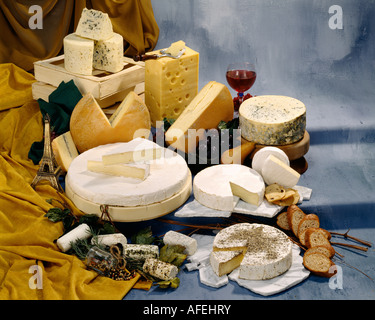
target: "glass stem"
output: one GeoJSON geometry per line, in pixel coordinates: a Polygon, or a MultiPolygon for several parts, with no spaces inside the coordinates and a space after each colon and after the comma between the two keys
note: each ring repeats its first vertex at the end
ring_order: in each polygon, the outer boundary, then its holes
{"type": "Polygon", "coordinates": [[[242,92],[238,92],[239,103],[241,104],[243,101],[244,93],[242,92]]]}

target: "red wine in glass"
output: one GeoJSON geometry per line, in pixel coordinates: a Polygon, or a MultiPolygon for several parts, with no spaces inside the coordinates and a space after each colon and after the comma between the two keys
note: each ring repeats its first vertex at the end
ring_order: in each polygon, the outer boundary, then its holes
{"type": "Polygon", "coordinates": [[[243,102],[244,96],[244,92],[250,89],[253,85],[255,81],[257,76],[254,65],[248,62],[240,62],[238,63],[233,63],[228,66],[226,74],[226,78],[228,83],[233,89],[237,91],[237,96],[234,100],[235,104],[235,109],[238,109],[240,104],[243,102]]]}

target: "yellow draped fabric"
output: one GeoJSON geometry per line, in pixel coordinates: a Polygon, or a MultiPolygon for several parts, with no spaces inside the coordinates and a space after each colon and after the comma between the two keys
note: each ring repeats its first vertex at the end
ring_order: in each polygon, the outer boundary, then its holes
{"type": "Polygon", "coordinates": [[[125,55],[132,55],[151,51],[156,45],[159,34],[159,29],[154,17],[151,0],[37,0],[33,1],[17,0],[1,0],[0,5],[0,63],[13,63],[22,68],[29,71],[33,68],[33,62],[57,56],[63,49],[63,38],[69,33],[74,32],[84,7],[91,8],[108,13],[111,19],[114,31],[122,35],[125,43],[125,55]],[[31,5],[38,5],[42,10],[42,29],[34,29],[33,23],[37,11],[30,10],[31,5]],[[30,20],[32,29],[29,24],[30,20]]]}
{"type": "Polygon", "coordinates": [[[117,281],[98,275],[95,271],[87,270],[83,261],[74,256],[63,253],[59,250],[54,242],[63,232],[63,227],[61,223],[53,223],[43,216],[51,208],[57,206],[55,201],[52,205],[45,200],[53,198],[69,204],[76,216],[81,214],[63,193],[59,193],[50,186],[48,182],[38,184],[35,190],[30,185],[39,168],[27,156],[32,143],[41,140],[43,136],[43,125],[42,116],[37,102],[32,99],[31,85],[34,80],[33,76],[12,64],[0,64],[0,221],[0,300],[31,300],[42,299],[46,300],[101,299],[122,299],[138,280],[139,276],[129,281],[117,281]]]}

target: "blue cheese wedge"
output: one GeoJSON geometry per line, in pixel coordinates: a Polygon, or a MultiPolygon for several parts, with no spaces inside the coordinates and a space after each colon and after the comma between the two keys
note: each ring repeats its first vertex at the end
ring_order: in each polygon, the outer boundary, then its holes
{"type": "Polygon", "coordinates": [[[263,96],[259,96],[248,99],[241,104],[239,111],[239,120],[242,138],[263,145],[285,145],[294,143],[302,139],[304,135],[306,127],[306,106],[300,101],[291,97],[272,95],[267,95],[263,96]]]}
{"type": "Polygon", "coordinates": [[[113,29],[111,21],[108,14],[102,12],[97,10],[84,8],[81,15],[80,19],[75,32],[78,36],[89,39],[96,40],[106,40],[110,38],[113,34],[113,29]]]}
{"type": "Polygon", "coordinates": [[[64,45],[64,66],[67,71],[77,74],[86,75],[92,75],[93,66],[93,62],[94,42],[93,40],[83,38],[73,33],[66,36],[63,41],[64,45]]]}
{"type": "Polygon", "coordinates": [[[123,38],[119,33],[114,33],[108,40],[95,41],[93,60],[93,66],[95,69],[102,70],[114,73],[118,72],[122,70],[124,65],[123,60],[123,38]]]}

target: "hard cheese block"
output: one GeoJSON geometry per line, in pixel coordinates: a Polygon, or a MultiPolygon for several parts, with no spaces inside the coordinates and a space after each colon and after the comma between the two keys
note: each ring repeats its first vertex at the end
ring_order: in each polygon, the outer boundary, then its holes
{"type": "Polygon", "coordinates": [[[94,41],[89,39],[83,38],[73,33],[66,36],[63,41],[64,45],[64,66],[67,71],[77,74],[88,75],[92,75],[93,65],[94,41]]]}
{"type": "Polygon", "coordinates": [[[150,111],[152,124],[155,128],[158,121],[163,121],[164,118],[175,119],[180,115],[198,93],[199,65],[199,53],[186,46],[186,52],[178,59],[168,58],[164,57],[156,60],[147,60],[145,63],[145,101],[150,111]]]}
{"type": "Polygon", "coordinates": [[[304,135],[306,127],[306,106],[300,101],[291,97],[272,95],[264,95],[251,98],[244,101],[241,105],[239,111],[239,120],[242,138],[263,145],[285,145],[294,143],[302,139],[304,135]]]}
{"type": "Polygon", "coordinates": [[[149,112],[143,101],[138,95],[131,91],[122,102],[113,115],[108,119],[101,108],[93,97],[91,93],[86,94],[78,103],[73,110],[70,121],[70,131],[75,144],[79,152],[83,152],[95,147],[111,143],[122,142],[128,142],[139,137],[148,137],[150,133],[151,125],[149,112]]]}
{"type": "Polygon", "coordinates": [[[232,97],[228,88],[224,85],[214,81],[209,81],[199,92],[182,113],[167,131],[165,135],[165,139],[168,144],[177,149],[187,153],[195,151],[198,141],[204,137],[204,130],[216,128],[221,121],[229,121],[233,119],[233,115],[234,109],[232,97]]]}
{"type": "Polygon", "coordinates": [[[76,29],[76,34],[82,37],[94,40],[105,40],[109,38],[113,35],[113,29],[111,21],[107,13],[102,12],[97,10],[84,8],[81,15],[79,22],[76,29]]]}
{"type": "Polygon", "coordinates": [[[93,58],[93,66],[95,69],[102,70],[114,73],[121,71],[124,65],[123,60],[123,38],[119,33],[114,33],[109,39],[105,40],[95,41],[94,51],[93,58]]]}

